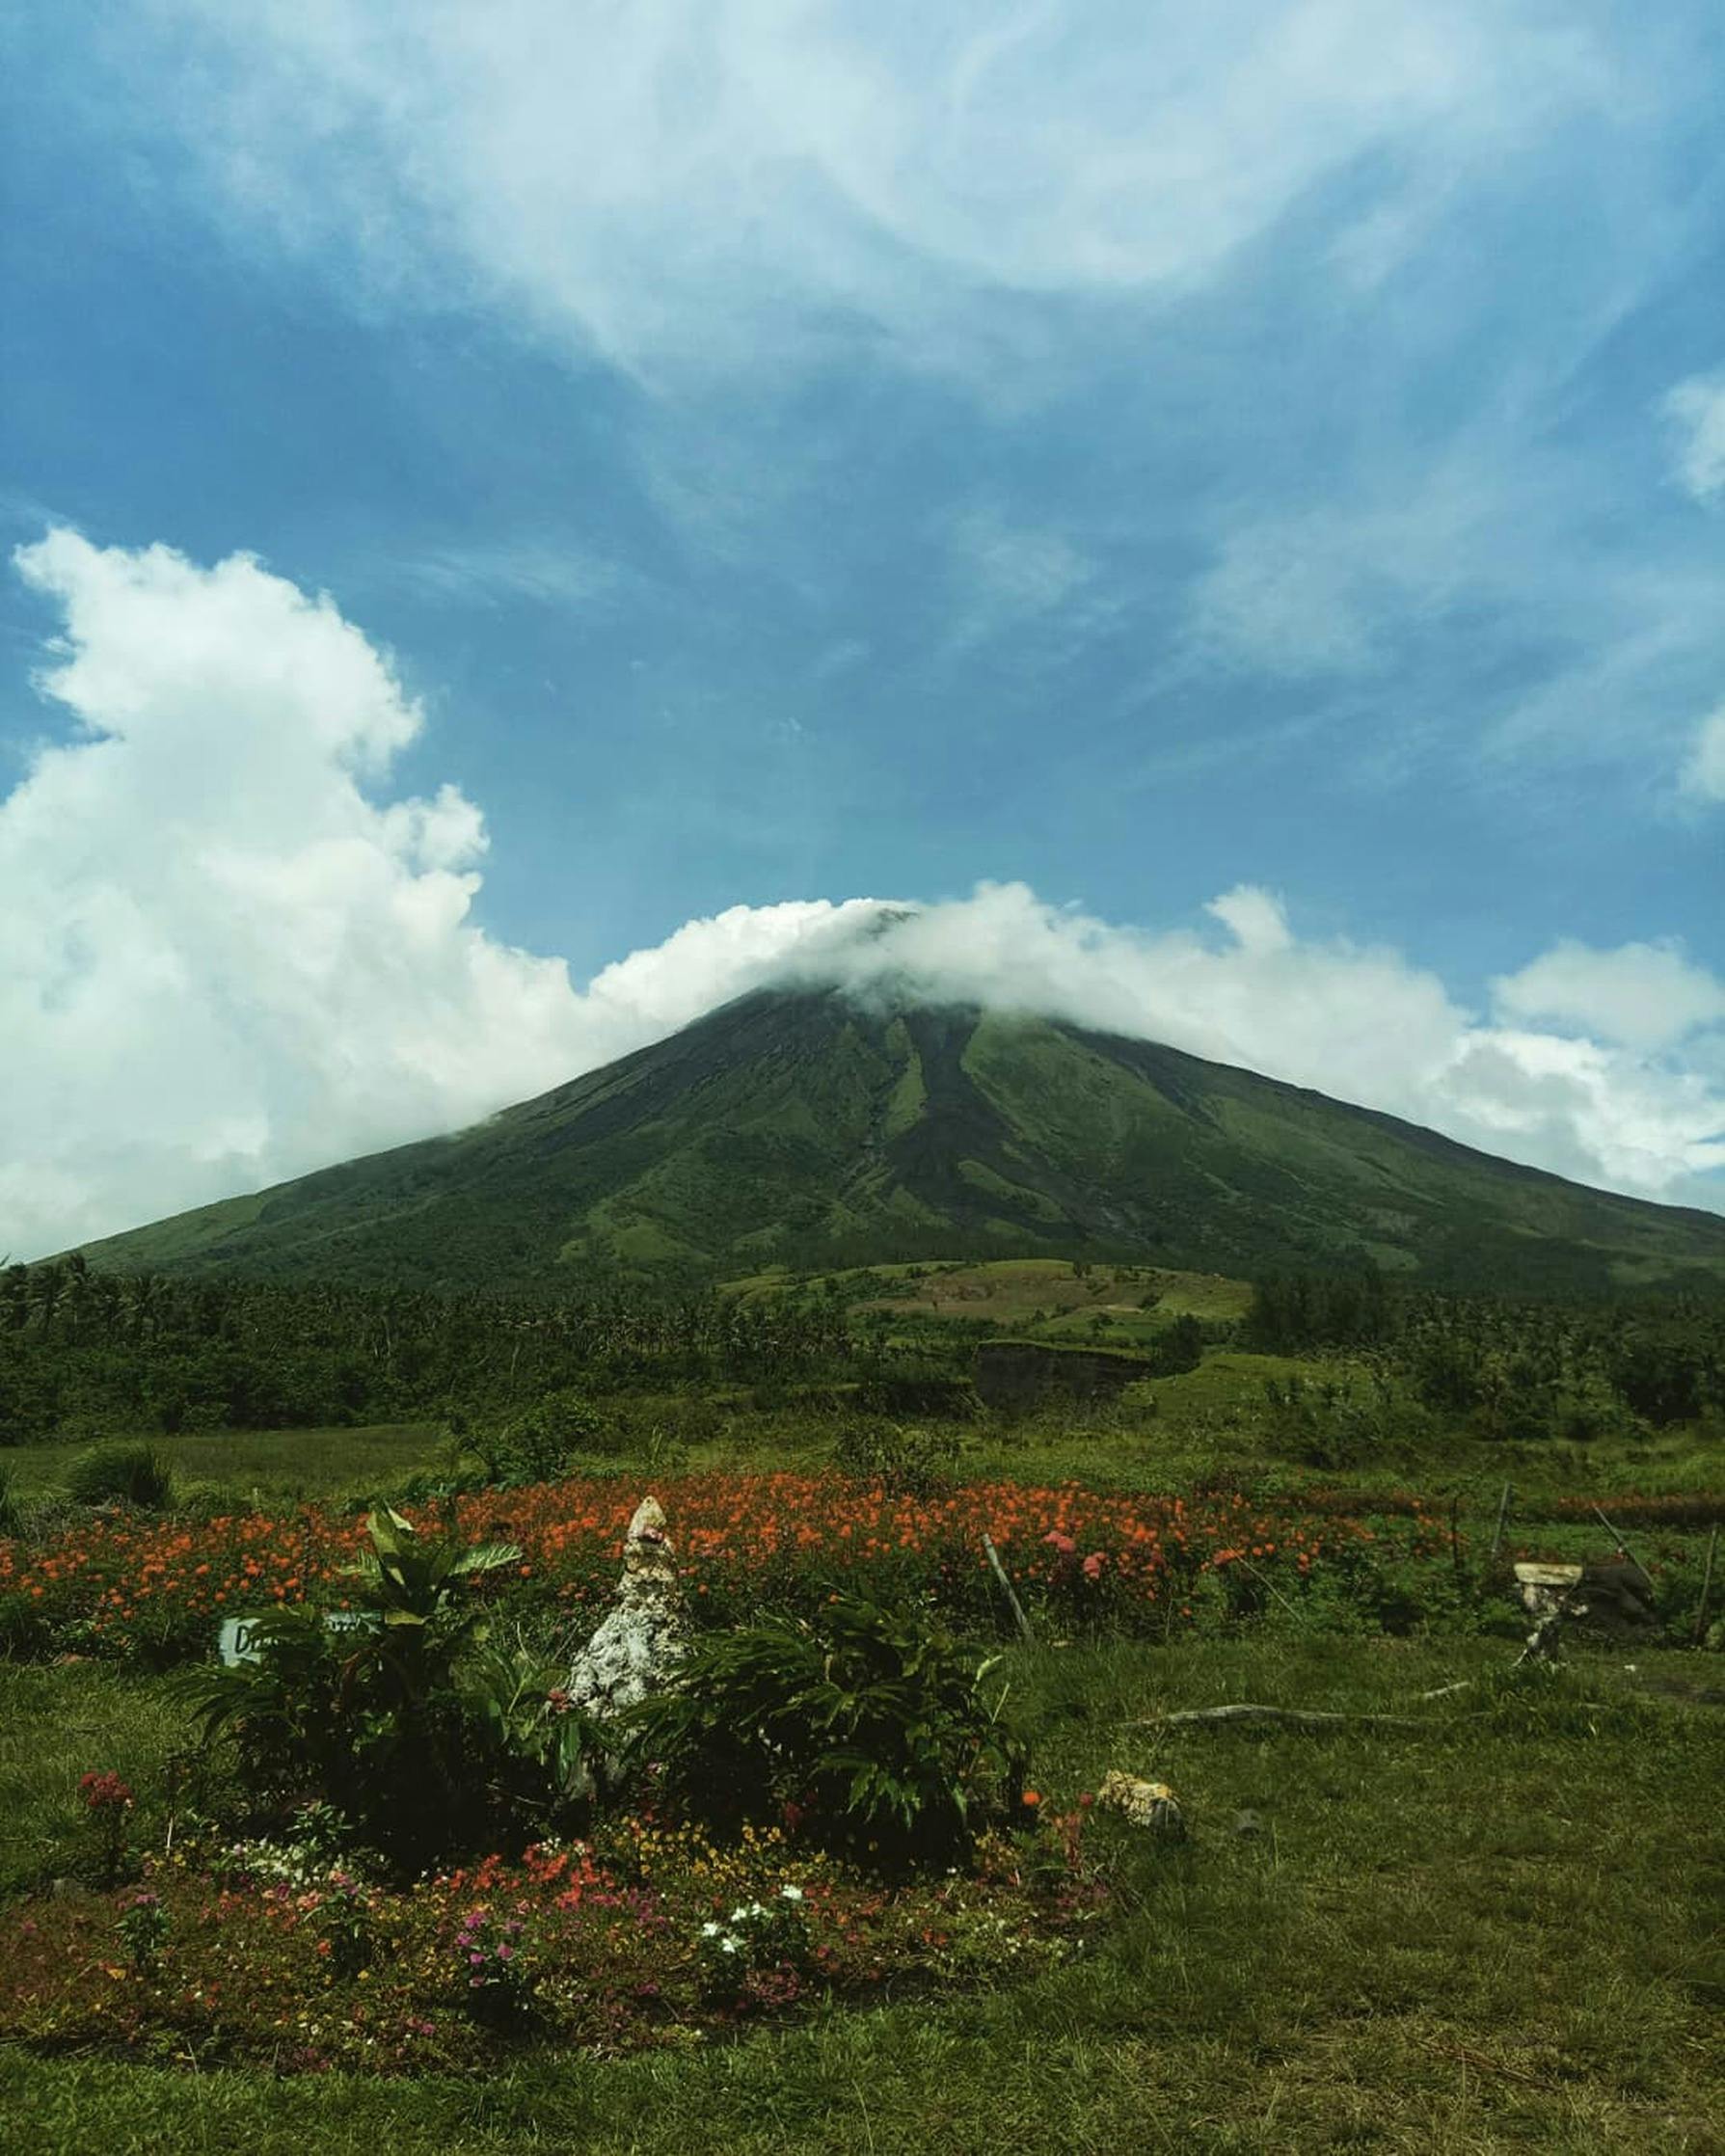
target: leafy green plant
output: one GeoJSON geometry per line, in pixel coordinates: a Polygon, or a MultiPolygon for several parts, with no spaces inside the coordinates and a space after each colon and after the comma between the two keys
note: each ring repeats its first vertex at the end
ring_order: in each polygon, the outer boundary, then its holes
{"type": "Polygon", "coordinates": [[[355,1978],[370,1962],[375,1949],[372,1897],[352,1873],[333,1870],[328,1875],[312,1922],[318,1947],[335,1978],[343,1981],[355,1978]]]}
{"type": "Polygon", "coordinates": [[[478,1459],[490,1483],[506,1487],[552,1481],[563,1472],[576,1451],[605,1451],[611,1448],[611,1428],[580,1391],[566,1388],[546,1394],[532,1406],[499,1426],[467,1430],[460,1438],[460,1454],[478,1459]]]}
{"type": "Polygon", "coordinates": [[[834,1465],[846,1473],[881,1480],[888,1488],[921,1496],[951,1481],[959,1465],[960,1447],[957,1436],[951,1429],[907,1428],[883,1420],[856,1416],[842,1424],[833,1444],[834,1465]]]}
{"type": "Polygon", "coordinates": [[[695,1644],[672,1688],[645,1700],[633,1716],[643,1756],[657,1763],[666,1790],[690,1810],[724,1821],[769,1815],[793,1818],[816,1837],[887,1862],[951,1858],[965,1851],[984,1822],[1016,1812],[1025,1771],[1025,1750],[1004,1712],[1005,1691],[991,1695],[986,1682],[994,1661],[977,1662],[930,1614],[914,1606],[892,1609],[855,1595],[834,1595],[812,1622],[773,1616],[695,1644]]]}
{"type": "Polygon", "coordinates": [[[367,1518],[369,1544],[355,1568],[358,1606],[339,1618],[301,1606],[272,1612],[253,1628],[257,1658],[231,1668],[197,1671],[181,1683],[206,1741],[230,1740],[247,1786],[279,1801],[313,1797],[339,1809],[366,1843],[409,1867],[509,1830],[523,1815],[548,1814],[566,1786],[571,1744],[556,1721],[543,1669],[493,1648],[488,1611],[472,1583],[520,1562],[521,1550],[508,1543],[464,1547],[456,1538],[424,1539],[402,1515],[385,1507],[367,1518]]]}
{"type": "Polygon", "coordinates": [[[93,1506],[116,1502],[150,1510],[166,1509],[173,1499],[174,1484],[170,1463],[151,1445],[141,1442],[117,1442],[95,1446],[73,1462],[67,1476],[68,1492],[77,1503],[93,1506]]]}
{"type": "Polygon", "coordinates": [[[155,1968],[171,1928],[171,1921],[158,1896],[151,1891],[140,1890],[130,1895],[121,1905],[117,1927],[134,1971],[141,1976],[150,1974],[155,1968]]]}
{"type": "Polygon", "coordinates": [[[516,1809],[526,1811],[538,1804],[551,1806],[592,1786],[587,1764],[604,1749],[604,1734],[590,1717],[574,1707],[558,1681],[564,1670],[533,1652],[520,1636],[506,1646],[487,1636],[457,1672],[462,1698],[485,1736],[500,1773],[505,1767],[516,1809]]]}

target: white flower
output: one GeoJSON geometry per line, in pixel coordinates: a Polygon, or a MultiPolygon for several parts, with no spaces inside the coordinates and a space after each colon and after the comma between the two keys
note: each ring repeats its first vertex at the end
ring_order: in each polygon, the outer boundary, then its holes
{"type": "Polygon", "coordinates": [[[804,1899],[804,1890],[795,1885],[783,1885],[780,1890],[780,1899],[795,1903],[800,1903],[804,1899]]]}
{"type": "Polygon", "coordinates": [[[720,1942],[720,1951],[728,1954],[735,1954],[741,1951],[741,1942],[733,1936],[727,1935],[720,1942]]]}
{"type": "Polygon", "coordinates": [[[717,1937],[721,1927],[715,1922],[708,1922],[701,1927],[701,1936],[708,1938],[717,1937]]]}

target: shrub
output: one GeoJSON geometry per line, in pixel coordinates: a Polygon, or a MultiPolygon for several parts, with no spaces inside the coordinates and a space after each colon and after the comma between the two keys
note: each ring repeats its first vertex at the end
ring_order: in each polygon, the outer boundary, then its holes
{"type": "Polygon", "coordinates": [[[134,1970],[141,1977],[154,1972],[171,1928],[171,1921],[157,1894],[147,1890],[137,1890],[121,1904],[117,1927],[123,1947],[134,1970]]]}
{"type": "Polygon", "coordinates": [[[556,1713],[549,1675],[520,1648],[510,1655],[497,1649],[476,1582],[520,1561],[514,1545],[423,1540],[402,1516],[386,1509],[366,1521],[371,1544],[357,1565],[359,1605],[338,1630],[315,1607],[283,1607],[256,1623],[256,1660],[189,1676],[181,1687],[208,1740],[230,1740],[245,1786],[278,1801],[312,1795],[339,1808],[366,1842],[411,1869],[441,1853],[544,1824],[572,1780],[577,1726],[556,1713]]]}
{"type": "Polygon", "coordinates": [[[1026,1767],[1023,1747],[1003,1714],[1004,1693],[990,1698],[985,1682],[993,1661],[976,1662],[934,1617],[914,1606],[893,1609],[849,1593],[832,1597],[813,1622],[773,1616],[695,1644],[674,1688],[644,1701],[633,1717],[646,1756],[659,1763],[667,1790],[692,1811],[730,1824],[749,1817],[791,1816],[819,1839],[885,1861],[945,1860],[968,1850],[979,1828],[991,1818],[1015,1816],[1026,1767]]]}
{"type": "Polygon", "coordinates": [[[957,1435],[950,1430],[905,1429],[891,1422],[854,1417],[842,1425],[833,1443],[834,1464],[845,1473],[880,1480],[887,1489],[921,1496],[952,1479],[958,1466],[960,1446],[957,1435]]]}
{"type": "Polygon", "coordinates": [[[43,1653],[52,1643],[53,1628],[50,1618],[29,1598],[20,1594],[0,1594],[0,1656],[27,1658],[43,1653]]]}
{"type": "Polygon", "coordinates": [[[12,1470],[4,1464],[0,1464],[0,1536],[13,1537],[22,1530],[22,1519],[14,1492],[12,1470]]]}
{"type": "Polygon", "coordinates": [[[917,1415],[965,1421],[978,1419],[983,1407],[972,1376],[955,1373],[949,1365],[931,1359],[906,1358],[863,1378],[857,1388],[857,1403],[868,1412],[889,1416],[917,1415]]]}
{"type": "Polygon", "coordinates": [[[551,1393],[497,1429],[467,1432],[460,1449],[479,1459],[491,1483],[507,1487],[531,1485],[556,1479],[578,1450],[603,1452],[610,1448],[611,1431],[606,1421],[580,1392],[565,1388],[551,1393]]]}
{"type": "Polygon", "coordinates": [[[170,1464],[148,1443],[123,1442],[97,1445],[73,1462],[67,1476],[67,1490],[77,1503],[92,1506],[117,1502],[147,1510],[163,1510],[172,1502],[174,1487],[170,1464]]]}
{"type": "Polygon", "coordinates": [[[1178,1375],[1198,1367],[1201,1360],[1205,1337],[1202,1323],[1195,1316],[1184,1314],[1177,1317],[1150,1342],[1147,1353],[1147,1374],[1159,1377],[1178,1375]]]}

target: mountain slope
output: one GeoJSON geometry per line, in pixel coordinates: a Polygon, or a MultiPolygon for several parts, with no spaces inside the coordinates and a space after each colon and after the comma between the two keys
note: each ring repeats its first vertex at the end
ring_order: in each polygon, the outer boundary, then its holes
{"type": "Polygon", "coordinates": [[[467,1284],[529,1284],[617,1265],[745,1271],[778,1259],[808,1268],[912,1256],[1088,1253],[1227,1273],[1362,1259],[1433,1281],[1555,1289],[1725,1281],[1725,1219],[1604,1194],[1493,1158],[1394,1118],[1155,1044],[1092,1034],[1051,1020],[928,1009],[862,1010],[835,992],[761,992],[742,998],[659,1043],[456,1136],[404,1146],[89,1246],[97,1264],[467,1284]]]}

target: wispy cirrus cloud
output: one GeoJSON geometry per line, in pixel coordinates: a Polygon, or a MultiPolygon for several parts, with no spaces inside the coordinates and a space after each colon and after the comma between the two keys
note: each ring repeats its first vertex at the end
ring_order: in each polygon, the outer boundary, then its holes
{"type": "Polygon", "coordinates": [[[1681,486],[1698,501],[1707,502],[1725,492],[1725,371],[1690,377],[1675,386],[1662,400],[1662,409],[1675,436],[1674,472],[1681,486]]]}
{"type": "Polygon", "coordinates": [[[346,0],[267,0],[242,11],[208,0],[156,0],[149,12],[196,59],[180,68],[186,135],[229,213],[287,242],[344,253],[391,301],[461,290],[516,309],[628,367],[762,365],[771,352],[817,356],[859,318],[918,361],[985,360],[1001,325],[977,313],[984,293],[1122,295],[1199,285],[1314,191],[1379,159],[1367,214],[1475,162],[1486,164],[1608,94],[1608,66],[1586,30],[1537,6],[1363,0],[1223,1],[1199,12],[1162,1],[1076,12],[968,1],[922,14],[794,0],[644,0],[625,10],[571,9],[553,0],[422,0],[412,8],[346,0]]]}

